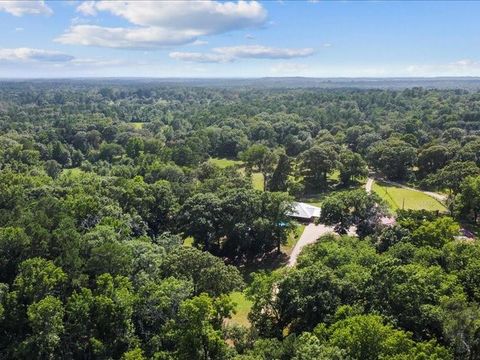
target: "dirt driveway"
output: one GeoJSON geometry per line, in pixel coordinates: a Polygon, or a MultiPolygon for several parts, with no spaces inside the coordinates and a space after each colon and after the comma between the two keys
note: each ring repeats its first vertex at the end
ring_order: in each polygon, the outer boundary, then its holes
{"type": "Polygon", "coordinates": [[[297,259],[303,247],[304,247],[317,241],[319,237],[320,237],[328,233],[334,233],[334,229],[332,226],[328,226],[321,224],[315,225],[317,224],[309,223],[305,228],[300,238],[293,249],[287,266],[292,267],[296,265],[297,259]]]}

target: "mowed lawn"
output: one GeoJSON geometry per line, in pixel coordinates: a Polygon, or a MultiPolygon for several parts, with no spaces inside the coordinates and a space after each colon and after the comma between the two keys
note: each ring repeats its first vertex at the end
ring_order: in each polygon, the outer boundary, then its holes
{"type": "MultiPolygon", "coordinates": [[[[243,166],[243,162],[240,160],[236,160],[221,158],[210,158],[209,161],[222,169],[231,166],[243,166]]],[[[252,175],[252,181],[253,187],[254,189],[263,191],[264,189],[264,181],[263,176],[262,174],[258,172],[254,172],[252,175]]]]}
{"type": "Polygon", "coordinates": [[[388,184],[375,182],[372,189],[376,193],[383,199],[384,199],[392,210],[403,209],[438,211],[446,211],[445,206],[437,200],[432,197],[421,192],[402,188],[388,184]]]}
{"type": "Polygon", "coordinates": [[[264,178],[262,173],[259,173],[257,172],[252,174],[252,179],[253,187],[254,189],[263,191],[264,189],[264,178]]]}
{"type": "Polygon", "coordinates": [[[130,123],[135,129],[140,130],[138,129],[143,129],[144,123],[142,122],[130,122],[130,123]]]}
{"type": "Polygon", "coordinates": [[[217,166],[221,168],[225,168],[231,166],[239,165],[243,165],[243,162],[239,160],[235,160],[222,158],[210,158],[209,161],[217,166]]]}
{"type": "Polygon", "coordinates": [[[236,309],[236,314],[233,314],[229,322],[248,327],[250,327],[250,323],[248,319],[248,315],[250,311],[252,306],[252,302],[246,298],[243,292],[237,292],[232,292],[230,295],[231,300],[236,304],[235,311],[236,309]]]}

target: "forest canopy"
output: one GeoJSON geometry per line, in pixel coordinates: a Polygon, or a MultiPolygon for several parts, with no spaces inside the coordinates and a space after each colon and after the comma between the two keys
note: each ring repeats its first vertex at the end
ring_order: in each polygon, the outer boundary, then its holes
{"type": "Polygon", "coordinates": [[[229,86],[163,84],[144,82],[53,81],[0,82],[0,359],[233,359],[237,360],[330,359],[480,359],[480,246],[473,237],[461,236],[460,229],[476,232],[480,208],[480,92],[457,89],[445,90],[416,87],[395,90],[383,89],[229,86]],[[283,267],[294,232],[303,228],[291,215],[295,200],[321,205],[320,223],[333,226],[337,234],[328,234],[303,250],[295,267],[283,267]],[[446,199],[438,211],[399,209],[396,213],[378,193],[364,192],[365,177],[437,194],[446,199]],[[241,292],[250,303],[246,327],[231,320],[238,307],[231,295],[241,292]],[[386,216],[395,217],[395,224],[381,224],[386,216]]]}

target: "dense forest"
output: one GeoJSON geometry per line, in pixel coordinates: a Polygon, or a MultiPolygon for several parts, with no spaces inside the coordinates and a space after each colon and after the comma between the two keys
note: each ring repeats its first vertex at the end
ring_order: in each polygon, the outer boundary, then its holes
{"type": "Polygon", "coordinates": [[[117,82],[62,81],[0,82],[0,359],[154,359],[317,360],[378,359],[407,360],[480,359],[480,246],[475,240],[480,209],[480,91],[459,89],[384,89],[260,87],[142,82],[130,81],[117,82]],[[303,226],[290,216],[294,200],[316,203],[323,208],[319,221],[334,227],[337,234],[326,235],[303,250],[295,267],[284,267],[290,245],[303,226]],[[404,203],[394,209],[384,192],[366,192],[363,187],[367,177],[438,194],[446,199],[437,209],[407,209],[404,203]],[[233,294],[249,305],[244,322],[234,321],[240,305],[233,294]],[[384,225],[381,218],[394,217],[394,224],[384,225]],[[346,234],[352,226],[357,234],[346,234]]]}

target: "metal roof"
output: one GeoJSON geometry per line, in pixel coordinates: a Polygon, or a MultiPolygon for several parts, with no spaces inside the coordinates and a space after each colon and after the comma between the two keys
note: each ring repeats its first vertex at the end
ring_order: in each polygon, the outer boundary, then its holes
{"type": "Polygon", "coordinates": [[[313,217],[320,217],[320,215],[321,209],[318,207],[304,203],[300,202],[294,202],[292,208],[292,212],[288,213],[288,215],[294,217],[299,218],[310,219],[313,217]]]}

